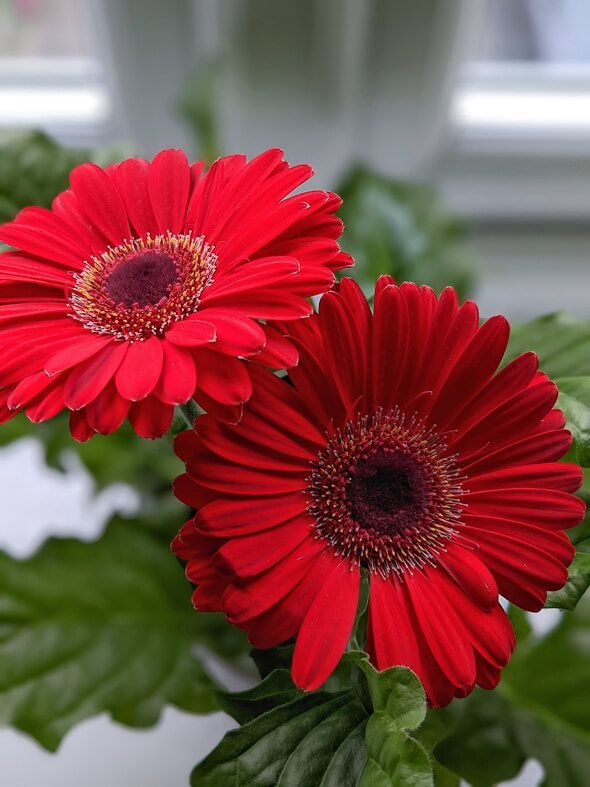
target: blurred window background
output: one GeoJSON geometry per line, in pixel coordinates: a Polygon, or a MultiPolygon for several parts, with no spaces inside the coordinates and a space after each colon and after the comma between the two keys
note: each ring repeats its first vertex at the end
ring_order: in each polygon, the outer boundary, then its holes
{"type": "Polygon", "coordinates": [[[85,9],[85,3],[77,0],[2,0],[0,7],[0,39],[3,55],[22,58],[86,58],[96,45],[92,38],[85,9]]]}
{"type": "Polygon", "coordinates": [[[0,0],[0,125],[12,127],[41,127],[68,143],[81,144],[98,139],[110,113],[108,93],[104,85],[104,73],[98,53],[100,48],[97,34],[96,15],[89,0],[0,0]]]}
{"type": "Polygon", "coordinates": [[[0,0],[0,129],[41,128],[66,145],[91,149],[103,161],[115,154],[97,152],[117,146],[120,156],[135,152],[148,157],[163,146],[182,146],[193,156],[209,158],[237,149],[251,155],[266,147],[283,146],[289,159],[312,162],[320,185],[346,191],[348,206],[364,188],[362,206],[345,217],[349,225],[366,209],[385,226],[363,223],[363,242],[354,246],[354,232],[345,239],[355,250],[366,245],[365,235],[382,236],[379,266],[359,261],[359,269],[377,273],[387,256],[397,255],[391,271],[425,278],[435,286],[459,282],[457,269],[472,271],[462,276],[463,292],[476,294],[483,313],[503,311],[516,320],[563,308],[585,316],[590,274],[586,256],[590,241],[590,4],[585,0],[287,0],[43,0],[0,0]],[[406,192],[384,195],[383,183],[371,193],[357,167],[387,178],[427,185],[441,198],[419,214],[406,192]],[[453,241],[462,222],[472,254],[467,263],[453,241]],[[440,219],[440,210],[459,223],[440,219]]]}
{"type": "Polygon", "coordinates": [[[590,63],[590,7],[585,0],[500,0],[488,3],[484,10],[482,30],[475,40],[471,56],[474,61],[554,63],[590,63]]]}

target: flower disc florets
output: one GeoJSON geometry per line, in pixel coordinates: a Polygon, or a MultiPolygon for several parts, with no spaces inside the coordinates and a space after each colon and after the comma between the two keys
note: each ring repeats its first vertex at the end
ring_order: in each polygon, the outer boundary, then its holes
{"type": "Polygon", "coordinates": [[[176,235],[168,232],[162,235],[128,240],[119,246],[107,249],[102,255],[91,258],[80,273],[75,275],[75,286],[70,297],[74,317],[94,333],[109,334],[120,340],[142,340],[154,335],[160,336],[174,322],[184,319],[197,310],[203,290],[212,283],[218,258],[202,236],[193,238],[190,233],[176,235]]]}
{"type": "Polygon", "coordinates": [[[453,533],[462,510],[460,476],[455,457],[449,454],[444,438],[414,415],[408,417],[397,408],[387,412],[379,410],[373,414],[357,417],[335,432],[320,455],[309,478],[310,512],[314,519],[316,536],[327,540],[339,555],[347,557],[386,578],[393,572],[401,576],[404,571],[431,563],[453,533]]]}

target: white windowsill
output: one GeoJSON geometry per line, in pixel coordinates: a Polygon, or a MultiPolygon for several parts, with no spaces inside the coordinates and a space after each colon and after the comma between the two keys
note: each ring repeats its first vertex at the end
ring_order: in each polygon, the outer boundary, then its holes
{"type": "Polygon", "coordinates": [[[590,66],[527,64],[472,64],[465,69],[464,76],[456,92],[451,109],[451,122],[459,144],[468,147],[487,144],[487,149],[519,155],[524,151],[544,155],[590,155],[590,66]]]}
{"type": "Polygon", "coordinates": [[[551,66],[532,64],[475,64],[467,68],[451,105],[449,139],[435,168],[435,179],[451,208],[470,219],[514,221],[528,220],[587,221],[590,216],[590,66],[551,66]]]}
{"type": "Polygon", "coordinates": [[[0,58],[0,127],[19,128],[41,128],[65,143],[81,145],[94,144],[102,140],[107,125],[111,116],[111,105],[110,98],[96,63],[88,59],[68,58],[64,59],[44,58],[0,58]]]}

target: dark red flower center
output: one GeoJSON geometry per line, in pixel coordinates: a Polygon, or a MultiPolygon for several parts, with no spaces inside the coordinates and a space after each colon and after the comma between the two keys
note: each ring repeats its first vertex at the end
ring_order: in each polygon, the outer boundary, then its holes
{"type": "Polygon", "coordinates": [[[460,476],[455,457],[449,454],[445,440],[416,416],[407,416],[398,409],[387,412],[379,411],[349,421],[331,437],[321,452],[308,480],[309,510],[314,520],[316,537],[326,539],[337,553],[385,577],[394,572],[401,576],[406,571],[432,561],[455,531],[455,526],[462,513],[460,476]]]}
{"type": "Polygon", "coordinates": [[[194,238],[189,234],[175,235],[169,232],[163,235],[129,239],[117,247],[108,249],[102,254],[87,261],[81,272],[75,275],[75,285],[70,297],[72,316],[93,332],[111,335],[120,340],[142,340],[154,335],[163,335],[170,325],[198,311],[203,291],[213,282],[218,258],[202,236],[194,238]]]}
{"type": "Polygon", "coordinates": [[[347,487],[346,494],[352,516],[361,528],[385,535],[401,534],[421,517],[429,503],[429,485],[425,472],[414,456],[380,450],[370,457],[359,462],[347,487]]]}
{"type": "Polygon", "coordinates": [[[135,304],[141,307],[151,304],[156,304],[169,294],[171,286],[178,278],[178,271],[174,260],[166,253],[153,250],[149,250],[136,255],[121,263],[110,273],[105,283],[106,290],[116,305],[121,303],[130,308],[135,304]]]}

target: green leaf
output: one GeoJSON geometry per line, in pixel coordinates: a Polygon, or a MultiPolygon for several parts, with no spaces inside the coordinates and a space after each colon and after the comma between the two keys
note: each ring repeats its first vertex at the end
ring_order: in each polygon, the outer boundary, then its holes
{"type": "Polygon", "coordinates": [[[199,615],[192,609],[182,568],[171,556],[168,546],[141,524],[115,519],[102,538],[92,544],[70,539],[49,539],[33,558],[19,562],[0,552],[0,723],[9,724],[35,737],[46,748],[54,750],[68,730],[79,721],[105,711],[122,724],[144,727],[154,724],[167,703],[192,712],[208,712],[218,707],[214,686],[193,653],[196,643],[236,653],[235,636],[230,643],[220,637],[220,616],[199,615]]]}
{"type": "Polygon", "coordinates": [[[358,663],[365,676],[373,711],[367,724],[366,737],[368,759],[358,787],[394,787],[401,784],[410,787],[431,787],[433,783],[432,763],[423,745],[407,733],[419,728],[426,716],[426,698],[420,681],[412,671],[403,667],[392,668],[381,672],[376,671],[364,656],[358,663]]]}
{"type": "MultiPolygon", "coordinates": [[[[567,427],[572,434],[574,441],[569,457],[584,467],[590,466],[590,376],[583,377],[564,377],[556,380],[560,393],[557,405],[563,410],[567,420],[567,427]]],[[[572,611],[590,586],[590,533],[588,529],[588,516],[584,523],[569,534],[576,547],[576,554],[569,568],[568,581],[562,589],[548,593],[546,607],[572,611]]]]}
{"type": "Polygon", "coordinates": [[[472,288],[476,263],[466,244],[466,233],[463,224],[447,213],[435,193],[427,186],[392,179],[363,168],[355,168],[336,189],[344,200],[340,211],[345,227],[342,246],[355,257],[356,263],[350,274],[357,278],[366,290],[372,293],[375,279],[382,274],[392,274],[398,281],[409,280],[432,285],[437,291],[452,284],[463,297],[472,288]]]}
{"type": "Polygon", "coordinates": [[[440,764],[432,754],[434,746],[447,735],[452,724],[453,717],[449,707],[441,709],[428,708],[426,717],[419,729],[415,731],[414,736],[423,746],[430,755],[435,787],[460,787],[460,777],[440,764]]]}
{"type": "Polygon", "coordinates": [[[560,624],[544,638],[517,650],[498,688],[493,692],[476,691],[468,698],[451,706],[449,714],[455,718],[452,730],[433,750],[438,761],[477,787],[493,784],[514,777],[528,758],[538,758],[545,770],[544,787],[586,787],[590,770],[590,708],[585,689],[590,683],[590,605],[584,601],[574,612],[564,615],[560,624]]]}
{"type": "MultiPolygon", "coordinates": [[[[200,787],[219,785],[230,787],[247,784],[258,787],[266,785],[309,787],[353,787],[370,784],[432,786],[432,764],[422,744],[407,734],[422,724],[426,711],[425,695],[417,677],[406,668],[397,668],[378,673],[369,663],[365,653],[349,651],[344,656],[339,669],[342,675],[352,668],[356,672],[355,690],[347,689],[304,694],[295,687],[287,669],[275,669],[254,689],[236,694],[219,692],[221,706],[244,726],[227,734],[215,750],[193,770],[191,783],[200,787]]],[[[287,657],[287,648],[281,655],[287,657]]]]}
{"type": "Polygon", "coordinates": [[[31,205],[35,205],[49,208],[54,197],[68,187],[69,174],[72,168],[86,161],[94,161],[101,164],[107,164],[121,157],[121,151],[114,150],[96,151],[88,149],[65,148],[40,131],[5,131],[0,134],[0,222],[10,221],[21,208],[31,205]]]}
{"type": "Polygon", "coordinates": [[[290,670],[294,647],[294,644],[284,644],[276,647],[265,649],[260,649],[254,648],[249,652],[260,674],[263,679],[270,675],[274,670],[290,670]]]}
{"type": "Polygon", "coordinates": [[[574,609],[590,586],[590,541],[579,548],[569,569],[569,574],[567,583],[562,589],[548,593],[545,608],[556,608],[569,611],[574,609]]]}
{"type": "Polygon", "coordinates": [[[513,326],[509,344],[505,358],[506,362],[525,352],[533,350],[538,355],[541,369],[553,378],[590,375],[590,321],[578,319],[564,312],[560,312],[543,316],[525,324],[513,326]]]}
{"type": "Polygon", "coordinates": [[[560,392],[557,405],[565,414],[567,421],[567,427],[573,435],[574,443],[572,450],[574,461],[586,468],[590,466],[590,376],[585,377],[571,377],[559,378],[555,380],[560,392]]]}
{"type": "Polygon", "coordinates": [[[351,787],[356,784],[366,762],[366,750],[362,742],[366,717],[366,712],[351,690],[335,694],[319,691],[301,697],[271,710],[238,729],[229,732],[213,752],[194,769],[191,778],[192,787],[236,787],[247,784],[251,787],[287,787],[295,784],[299,787],[351,787]]]}
{"type": "Polygon", "coordinates": [[[278,669],[269,674],[261,683],[251,689],[236,693],[222,691],[218,692],[219,703],[222,709],[241,724],[245,724],[270,710],[300,697],[303,693],[293,683],[290,672],[284,669],[278,669]]]}

